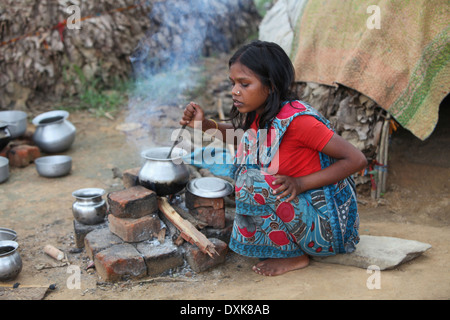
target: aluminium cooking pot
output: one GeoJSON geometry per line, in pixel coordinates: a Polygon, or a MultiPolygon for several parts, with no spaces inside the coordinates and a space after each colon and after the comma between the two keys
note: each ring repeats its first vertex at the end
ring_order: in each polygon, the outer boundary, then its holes
{"type": "Polygon", "coordinates": [[[5,241],[0,241],[0,281],[7,281],[15,279],[22,270],[22,260],[18,251],[19,246],[17,242],[4,240],[5,241]]]}
{"type": "Polygon", "coordinates": [[[21,136],[26,132],[27,126],[27,113],[22,111],[14,110],[9,110],[5,111],[0,111],[0,122],[8,124],[8,130],[10,131],[11,139],[17,138],[21,136]]]}
{"type": "Polygon", "coordinates": [[[157,195],[162,196],[174,194],[183,190],[189,180],[189,170],[181,158],[187,154],[187,152],[180,148],[174,148],[169,159],[167,157],[171,148],[169,147],[157,147],[145,150],[141,154],[145,161],[138,174],[139,184],[156,192],[157,195]]]}
{"type": "Polygon", "coordinates": [[[10,130],[8,127],[8,124],[3,122],[0,122],[0,151],[10,142],[12,138],[10,130]]]}
{"type": "Polygon", "coordinates": [[[33,135],[33,140],[41,150],[47,153],[56,153],[64,151],[70,148],[75,139],[76,129],[74,125],[67,120],[69,113],[63,110],[52,111],[46,112],[35,117],[31,122],[37,127],[33,135]]]}

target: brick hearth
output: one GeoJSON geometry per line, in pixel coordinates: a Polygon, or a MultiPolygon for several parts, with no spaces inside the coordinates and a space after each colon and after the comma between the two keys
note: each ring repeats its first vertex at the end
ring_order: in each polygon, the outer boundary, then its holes
{"type": "Polygon", "coordinates": [[[202,272],[224,262],[228,249],[227,243],[231,232],[231,221],[225,221],[224,199],[206,199],[200,198],[186,192],[186,210],[177,207],[177,211],[182,210],[181,215],[189,215],[200,224],[201,230],[216,247],[218,254],[212,258],[207,254],[200,251],[198,247],[190,243],[182,241],[174,241],[173,226],[168,226],[168,221],[160,218],[162,214],[158,209],[157,195],[152,191],[136,184],[138,170],[132,169],[123,175],[125,189],[107,194],[108,210],[108,215],[103,223],[88,226],[74,221],[75,238],[77,247],[85,249],[86,253],[94,263],[97,273],[103,280],[112,282],[158,275],[170,270],[183,266],[187,263],[194,272],[202,272]]]}

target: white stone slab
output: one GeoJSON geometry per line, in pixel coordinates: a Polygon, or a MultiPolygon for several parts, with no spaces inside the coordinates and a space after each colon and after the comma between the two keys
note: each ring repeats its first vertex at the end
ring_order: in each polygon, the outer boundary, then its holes
{"type": "Polygon", "coordinates": [[[391,237],[377,236],[361,235],[360,240],[354,252],[347,254],[339,254],[335,256],[325,257],[313,257],[314,260],[320,262],[354,266],[366,269],[373,265],[378,266],[380,270],[392,269],[399,265],[415,258],[431,248],[430,244],[424,243],[417,241],[391,237]]]}

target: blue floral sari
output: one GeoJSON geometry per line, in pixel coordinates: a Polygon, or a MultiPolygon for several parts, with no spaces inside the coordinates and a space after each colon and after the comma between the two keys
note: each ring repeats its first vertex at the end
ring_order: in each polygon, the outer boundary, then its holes
{"type": "MultiPolygon", "coordinates": [[[[268,168],[277,152],[283,136],[292,120],[297,116],[312,115],[331,129],[329,121],[325,119],[314,109],[305,103],[296,101],[295,103],[286,103],[271,125],[270,130],[247,131],[243,136],[236,155],[235,168],[236,214],[229,246],[234,252],[247,256],[263,258],[284,258],[300,256],[304,254],[322,256],[327,256],[342,253],[352,252],[359,240],[358,230],[359,222],[354,184],[351,177],[333,184],[299,194],[293,201],[285,202],[286,198],[277,200],[272,191],[278,187],[271,184],[275,179],[269,172],[268,168]]],[[[319,152],[322,169],[328,167],[334,160],[323,153],[319,152]]]]}

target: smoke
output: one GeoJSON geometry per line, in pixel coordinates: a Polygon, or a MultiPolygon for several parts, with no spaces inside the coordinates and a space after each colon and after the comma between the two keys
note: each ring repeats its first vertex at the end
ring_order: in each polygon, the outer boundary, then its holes
{"type": "Polygon", "coordinates": [[[219,1],[195,0],[189,1],[169,0],[154,2],[149,18],[153,27],[139,44],[130,58],[133,68],[135,82],[133,90],[130,95],[127,122],[140,123],[147,133],[143,132],[138,136],[129,136],[141,149],[158,144],[171,144],[169,128],[176,128],[184,107],[188,103],[186,93],[199,86],[201,79],[201,57],[209,55],[212,46],[216,46],[219,51],[229,51],[229,45],[224,34],[216,24],[219,16],[228,13],[227,5],[236,0],[219,1]]]}
{"type": "Polygon", "coordinates": [[[256,11],[252,0],[152,0],[153,6],[149,17],[152,27],[140,42],[130,58],[133,68],[135,82],[133,90],[130,95],[127,122],[140,123],[144,132],[137,136],[130,137],[140,150],[157,145],[171,145],[172,130],[179,128],[179,123],[184,107],[189,101],[188,93],[204,84],[202,57],[209,56],[215,52],[228,52],[251,33],[256,30],[244,21],[254,19],[256,11]]]}

